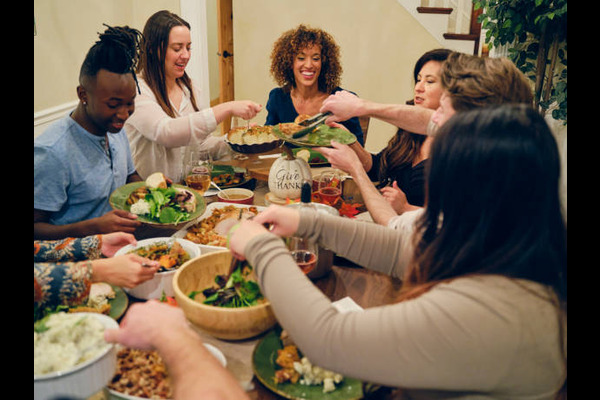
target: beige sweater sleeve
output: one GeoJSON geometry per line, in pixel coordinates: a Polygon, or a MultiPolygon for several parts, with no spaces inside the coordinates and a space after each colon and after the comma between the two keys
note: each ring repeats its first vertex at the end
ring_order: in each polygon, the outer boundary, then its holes
{"type": "MultiPolygon", "coordinates": [[[[505,278],[494,277],[457,279],[448,284],[441,284],[415,300],[342,314],[333,307],[330,300],[301,272],[290,256],[281,239],[269,232],[253,239],[246,248],[246,255],[250,263],[255,266],[262,291],[270,301],[278,321],[290,334],[301,350],[314,364],[347,376],[385,385],[431,390],[475,392],[501,390],[516,383],[510,379],[522,380],[525,386],[551,382],[562,373],[560,357],[555,354],[539,359],[539,365],[531,365],[531,358],[519,361],[523,340],[534,338],[534,348],[543,351],[556,343],[556,336],[546,334],[557,317],[548,311],[548,304],[505,278]],[[535,342],[538,334],[546,339],[535,342]]],[[[341,218],[310,215],[303,212],[298,233],[318,238],[334,251],[370,268],[398,273],[403,263],[397,260],[410,255],[400,253],[404,239],[400,232],[373,224],[365,224],[341,218]]]]}

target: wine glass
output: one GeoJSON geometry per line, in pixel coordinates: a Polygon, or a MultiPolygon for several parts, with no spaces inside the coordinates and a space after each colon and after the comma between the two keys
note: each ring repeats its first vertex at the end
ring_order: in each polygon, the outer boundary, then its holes
{"type": "Polygon", "coordinates": [[[212,157],[209,150],[192,150],[190,153],[185,166],[184,176],[186,185],[194,189],[202,194],[209,188],[211,180],[211,176],[213,165],[212,157]]]}
{"type": "Polygon", "coordinates": [[[342,191],[342,177],[340,173],[336,171],[328,171],[323,173],[319,176],[318,183],[318,192],[322,202],[325,204],[332,206],[340,199],[342,191]]]}
{"type": "Polygon", "coordinates": [[[318,258],[318,247],[316,243],[308,240],[308,239],[300,237],[291,237],[286,240],[288,249],[289,249],[293,259],[304,273],[307,274],[313,270],[316,267],[318,258]]]}

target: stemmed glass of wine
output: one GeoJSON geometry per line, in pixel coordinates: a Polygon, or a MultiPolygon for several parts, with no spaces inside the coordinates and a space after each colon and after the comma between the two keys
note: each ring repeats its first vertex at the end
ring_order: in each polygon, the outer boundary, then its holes
{"type": "Polygon", "coordinates": [[[208,150],[193,150],[190,154],[186,164],[184,173],[186,185],[196,190],[202,194],[208,189],[210,185],[213,162],[211,154],[208,150]]]}
{"type": "Polygon", "coordinates": [[[291,237],[286,240],[288,248],[292,257],[302,271],[306,274],[310,272],[316,267],[318,258],[318,247],[316,243],[308,240],[308,239],[300,237],[291,237]]]}

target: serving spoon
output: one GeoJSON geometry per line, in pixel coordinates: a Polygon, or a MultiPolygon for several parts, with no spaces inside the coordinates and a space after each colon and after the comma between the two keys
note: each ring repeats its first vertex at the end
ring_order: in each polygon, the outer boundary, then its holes
{"type": "Polygon", "coordinates": [[[211,180],[210,184],[213,186],[225,196],[225,198],[229,199],[229,195],[224,191],[215,183],[211,180]]]}

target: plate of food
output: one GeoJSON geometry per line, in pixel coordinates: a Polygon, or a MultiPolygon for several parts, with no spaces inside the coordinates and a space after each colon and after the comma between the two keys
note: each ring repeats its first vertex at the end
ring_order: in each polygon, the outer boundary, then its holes
{"type": "Polygon", "coordinates": [[[314,366],[310,362],[294,344],[280,327],[276,326],[263,337],[257,344],[253,352],[252,359],[253,372],[259,381],[270,390],[283,397],[290,399],[307,399],[342,400],[359,399],[363,397],[363,388],[362,381],[343,376],[332,371],[328,371],[314,366]]]}
{"type": "Polygon", "coordinates": [[[136,214],[139,221],[149,225],[174,228],[179,228],[203,214],[206,205],[202,195],[196,191],[186,186],[170,183],[162,173],[158,172],[151,175],[144,181],[130,183],[116,189],[109,198],[110,205],[115,209],[124,210],[136,214]]]}
{"type": "Polygon", "coordinates": [[[213,169],[211,173],[211,180],[218,186],[223,189],[223,188],[238,187],[248,182],[247,174],[247,170],[246,168],[228,165],[213,165],[213,169]]]}
{"type": "Polygon", "coordinates": [[[116,320],[118,320],[126,311],[129,301],[127,296],[123,289],[114,285],[102,282],[96,282],[91,285],[87,303],[77,306],[70,307],[68,310],[69,313],[82,312],[92,312],[104,314],[109,316],[116,320]]]}
{"type": "Polygon", "coordinates": [[[159,299],[163,294],[167,296],[173,296],[172,280],[176,270],[189,260],[198,257],[201,253],[200,249],[196,244],[182,238],[164,237],[158,237],[138,241],[136,245],[127,245],[118,250],[116,256],[132,253],[158,262],[160,266],[153,278],[134,287],[123,289],[129,294],[139,299],[159,299]]]}
{"type": "Polygon", "coordinates": [[[267,207],[219,202],[213,202],[208,205],[204,213],[198,220],[188,224],[172,236],[183,238],[197,244],[202,245],[222,248],[226,248],[226,235],[230,228],[237,223],[241,212],[241,218],[246,219],[255,215],[267,207]]]}
{"type": "MultiPolygon", "coordinates": [[[[133,349],[120,346],[117,355],[117,365],[116,372],[107,386],[112,399],[140,400],[155,399],[173,399],[173,394],[172,382],[165,364],[160,355],[155,350],[145,350],[133,349]]],[[[203,344],[211,353],[225,367],[227,363],[224,354],[216,347],[209,344],[203,344]]]]}
{"type": "Polygon", "coordinates": [[[330,164],[325,156],[319,152],[311,148],[303,147],[297,147],[292,149],[292,153],[293,153],[295,157],[304,159],[310,166],[314,167],[329,166],[330,164]]]}
{"type": "Polygon", "coordinates": [[[237,127],[229,131],[225,140],[232,149],[238,153],[255,154],[269,151],[281,145],[281,140],[277,136],[273,134],[273,126],[267,125],[263,126],[257,125],[247,127],[237,127]]]}
{"type": "Polygon", "coordinates": [[[334,140],[340,143],[349,145],[353,143],[357,140],[355,135],[344,129],[335,127],[331,127],[325,124],[318,125],[313,131],[300,138],[295,139],[291,136],[300,130],[304,128],[304,127],[296,123],[281,123],[274,126],[272,130],[273,134],[288,143],[301,147],[331,147],[331,140],[334,140]]]}

